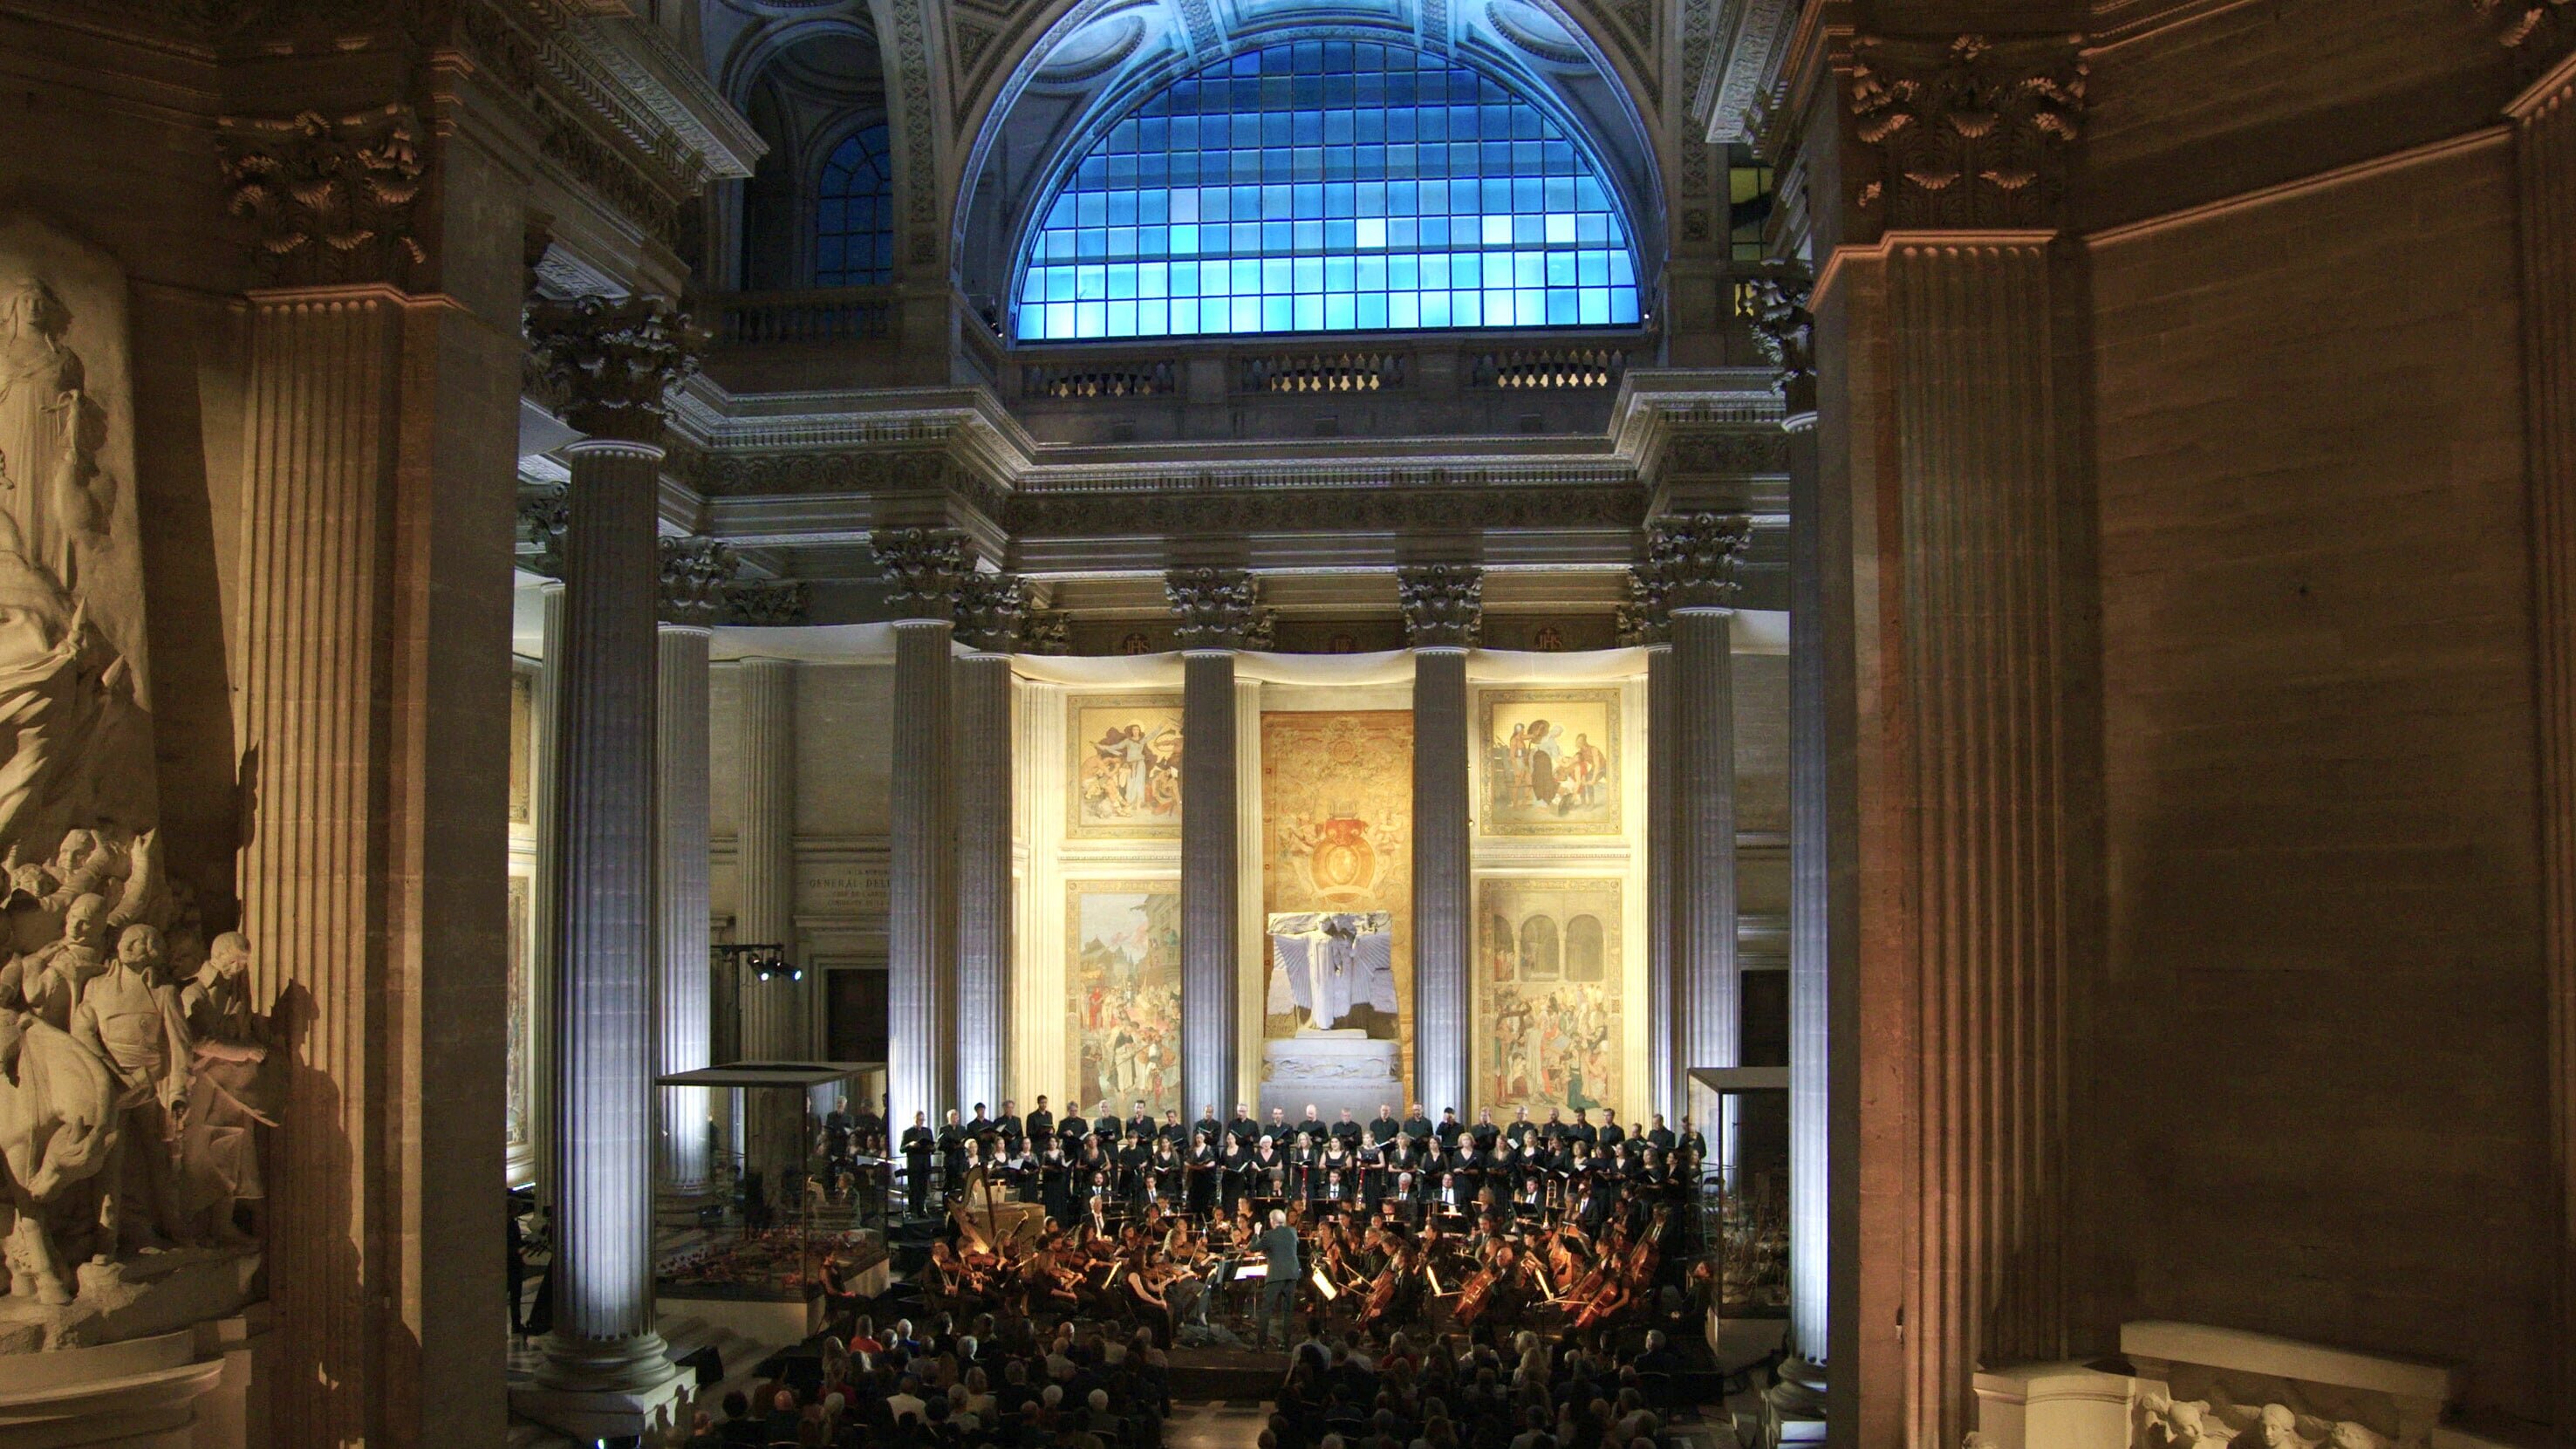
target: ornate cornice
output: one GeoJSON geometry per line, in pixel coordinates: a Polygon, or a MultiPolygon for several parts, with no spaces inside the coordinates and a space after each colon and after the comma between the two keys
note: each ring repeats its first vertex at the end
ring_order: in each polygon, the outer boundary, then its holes
{"type": "Polygon", "coordinates": [[[851,493],[938,493],[956,496],[992,520],[1003,517],[1009,495],[1000,485],[936,447],[878,448],[844,450],[745,453],[692,448],[684,468],[674,468],[674,474],[707,497],[748,497],[851,493]]]}
{"type": "Polygon", "coordinates": [[[2080,35],[1996,39],[1974,34],[1942,39],[1860,36],[1852,42],[1848,105],[1865,159],[1855,170],[1853,204],[1889,229],[2035,228],[2055,225],[2085,111],[2088,68],[2082,57],[2080,35]]]}
{"type": "Polygon", "coordinates": [[[1257,646],[1256,633],[1263,620],[1258,604],[1256,584],[1245,570],[1204,567],[1171,571],[1166,578],[1166,595],[1179,621],[1174,633],[1183,649],[1240,649],[1257,646]]]}
{"type": "Polygon", "coordinates": [[[392,105],[333,118],[309,109],[288,118],[225,117],[219,122],[230,214],[247,220],[255,232],[254,253],[264,272],[290,286],[384,281],[404,287],[428,257],[418,240],[414,211],[424,191],[423,130],[409,106],[392,105]]]}
{"type": "Polygon", "coordinates": [[[1632,572],[1632,601],[1643,611],[1652,605],[1669,610],[1733,607],[1741,589],[1740,571],[1752,538],[1752,520],[1742,515],[1701,512],[1669,516],[1650,523],[1646,564],[1632,572]],[[1643,600],[1638,593],[1638,578],[1646,579],[1651,587],[1643,600]]]}
{"type": "Polygon", "coordinates": [[[958,636],[975,649],[991,652],[1009,652],[1018,647],[1023,635],[1025,585],[1017,574],[971,570],[962,578],[957,596],[955,618],[958,636]]]}
{"type": "Polygon", "coordinates": [[[877,530],[869,535],[868,542],[872,555],[892,586],[887,600],[896,617],[955,621],[958,597],[974,564],[964,535],[950,528],[898,528],[877,530]]]}
{"type": "Polygon", "coordinates": [[[1470,565],[1429,564],[1399,567],[1396,572],[1398,599],[1409,643],[1417,648],[1439,646],[1473,648],[1481,642],[1481,597],[1483,569],[1470,565]]]}
{"type": "Polygon", "coordinates": [[[1575,487],[1260,490],[1247,492],[1228,490],[1033,492],[1013,494],[1004,516],[1013,537],[1046,538],[1152,535],[1229,536],[1262,533],[1385,531],[1473,531],[1635,526],[1645,514],[1646,493],[1634,485],[1575,487]]]}
{"type": "Polygon", "coordinates": [[[614,301],[594,296],[563,303],[538,302],[527,308],[526,327],[549,393],[564,400],[565,422],[591,436],[657,442],[666,416],[665,396],[671,387],[694,371],[702,339],[679,314],[653,298],[637,297],[614,301]]]}
{"type": "Polygon", "coordinates": [[[1774,387],[1781,394],[1787,416],[1812,414],[1816,408],[1813,338],[1814,320],[1808,306],[1813,280],[1804,267],[1793,263],[1774,262],[1747,284],[1754,302],[1752,337],[1776,369],[1774,387]]]}

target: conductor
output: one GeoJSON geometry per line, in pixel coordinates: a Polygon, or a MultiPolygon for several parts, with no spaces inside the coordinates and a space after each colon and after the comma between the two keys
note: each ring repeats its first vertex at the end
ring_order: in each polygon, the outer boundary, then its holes
{"type": "Polygon", "coordinates": [[[1294,1307],[1300,1282],[1299,1234],[1289,1226],[1285,1210],[1274,1209],[1269,1213],[1267,1230],[1256,1240],[1267,1261],[1255,1333],[1255,1348],[1267,1346],[1269,1322],[1275,1308],[1280,1322],[1280,1345],[1283,1350],[1291,1343],[1294,1307]]]}

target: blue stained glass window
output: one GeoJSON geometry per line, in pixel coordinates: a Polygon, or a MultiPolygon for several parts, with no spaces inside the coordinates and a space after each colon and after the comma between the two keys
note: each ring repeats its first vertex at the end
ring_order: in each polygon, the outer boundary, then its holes
{"type": "Polygon", "coordinates": [[[843,140],[826,161],[818,190],[816,218],[816,286],[883,285],[893,280],[894,220],[893,177],[886,124],[867,125],[843,140]]]}
{"type": "Polygon", "coordinates": [[[1175,81],[1104,130],[1037,216],[1022,251],[1012,333],[1021,342],[1268,332],[1637,325],[1640,293],[1627,223],[1587,152],[1537,108],[1477,68],[1391,43],[1312,39],[1258,48],[1175,81]]]}

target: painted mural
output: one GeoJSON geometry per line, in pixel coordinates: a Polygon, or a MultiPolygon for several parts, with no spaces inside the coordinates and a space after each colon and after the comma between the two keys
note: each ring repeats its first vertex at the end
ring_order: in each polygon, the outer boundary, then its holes
{"type": "Polygon", "coordinates": [[[1067,701],[1070,791],[1067,835],[1069,839],[1128,839],[1177,838],[1180,829],[1182,724],[1179,696],[1145,695],[1077,696],[1067,701]]]}
{"type": "Polygon", "coordinates": [[[1620,835],[1623,761],[1619,757],[1619,695],[1617,689],[1537,689],[1493,688],[1479,691],[1478,714],[1484,747],[1479,753],[1483,804],[1481,829],[1490,835],[1620,835]]]}
{"type": "Polygon", "coordinates": [[[1549,1107],[1597,1109],[1624,1106],[1617,1098],[1624,1077],[1622,885],[1617,879],[1487,879],[1480,882],[1475,1024],[1476,1102],[1503,1117],[1511,1107],[1528,1105],[1536,1117],[1549,1107]]]}
{"type": "MultiPolygon", "coordinates": [[[[1388,1065],[1409,1081],[1412,969],[1408,920],[1411,888],[1413,719],[1409,710],[1331,712],[1269,711],[1261,716],[1261,745],[1264,901],[1271,941],[1263,980],[1248,985],[1263,1003],[1266,1040],[1313,1039],[1321,1032],[1363,1032],[1370,1041],[1394,1044],[1388,1065]]],[[[1275,1051],[1267,1057],[1274,1069],[1298,1058],[1275,1051]]]]}
{"type": "Polygon", "coordinates": [[[1179,1107],[1180,905],[1175,882],[1076,881],[1067,886],[1068,1061],[1075,1099],[1092,1112],[1108,1101],[1123,1118],[1141,1097],[1154,1115],[1179,1107]]]}

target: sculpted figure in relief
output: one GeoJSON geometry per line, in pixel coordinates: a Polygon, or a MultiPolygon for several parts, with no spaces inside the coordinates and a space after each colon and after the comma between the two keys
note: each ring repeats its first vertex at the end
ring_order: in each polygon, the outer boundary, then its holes
{"type": "Polygon", "coordinates": [[[176,989],[160,977],[165,948],[160,930],[150,924],[127,925],[118,941],[115,964],[87,982],[73,1015],[73,1037],[110,1064],[118,1080],[119,1141],[110,1153],[105,1221],[123,1248],[163,1247],[177,1235],[172,1155],[177,1139],[173,1111],[186,1096],[192,1048],[176,989]]]}
{"type": "Polygon", "coordinates": [[[178,1156],[180,1214],[193,1236],[225,1244],[250,1241],[235,1221],[237,1206],[256,1208],[265,1198],[258,1153],[258,1128],[276,1126],[280,1092],[272,1074],[266,1070],[269,1044],[266,1020],[253,1010],[249,990],[250,947],[239,932],[218,936],[206,962],[179,995],[193,1047],[188,1094],[178,1156]]]}
{"type": "Polygon", "coordinates": [[[67,588],[78,585],[75,540],[98,530],[104,518],[95,455],[104,416],[88,394],[83,361],[64,339],[72,317],[55,290],[42,278],[20,276],[0,284],[0,502],[17,530],[17,548],[67,588]]]}

